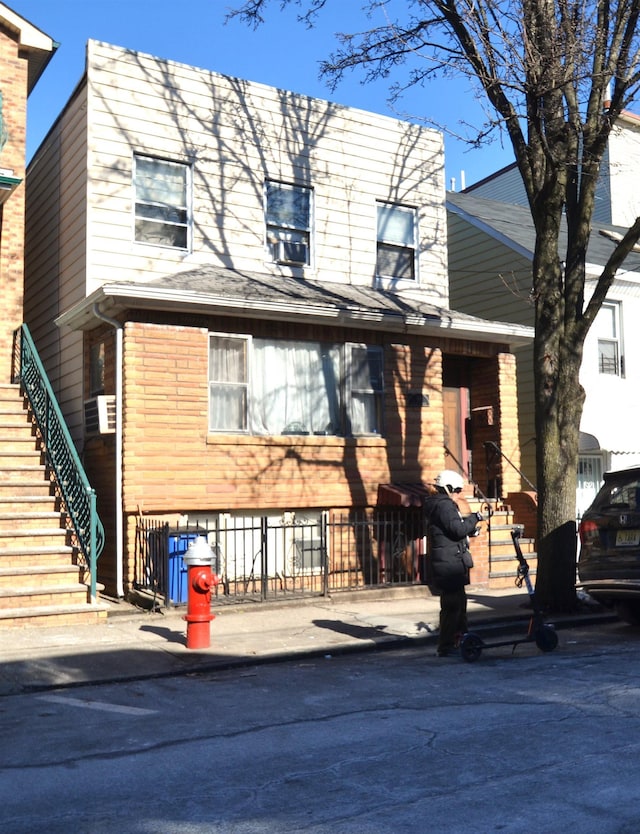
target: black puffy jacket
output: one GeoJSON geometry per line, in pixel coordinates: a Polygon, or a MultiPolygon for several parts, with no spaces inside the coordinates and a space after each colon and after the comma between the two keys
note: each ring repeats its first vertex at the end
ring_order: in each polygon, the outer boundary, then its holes
{"type": "Polygon", "coordinates": [[[425,517],[428,525],[429,547],[429,580],[440,589],[446,591],[454,591],[469,583],[469,572],[463,561],[463,553],[468,550],[467,538],[475,529],[478,523],[476,514],[462,516],[456,504],[450,496],[444,493],[438,493],[428,498],[424,505],[425,517]]]}

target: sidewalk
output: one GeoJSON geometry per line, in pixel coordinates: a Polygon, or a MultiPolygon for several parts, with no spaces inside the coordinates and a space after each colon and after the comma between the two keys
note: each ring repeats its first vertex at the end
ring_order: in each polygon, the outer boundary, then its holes
{"type": "MultiPolygon", "coordinates": [[[[373,592],[363,591],[298,601],[216,607],[210,629],[211,644],[208,649],[192,650],[186,648],[185,608],[149,612],[116,600],[110,601],[107,622],[88,626],[11,628],[0,632],[0,695],[98,683],[143,679],[235,668],[286,659],[298,659],[410,645],[423,645],[426,653],[434,657],[440,602],[423,587],[373,592]]],[[[519,590],[491,591],[471,586],[468,590],[468,611],[470,630],[503,629],[518,637],[524,634],[529,614],[527,594],[519,590]]],[[[613,617],[602,609],[585,606],[577,616],[552,619],[558,629],[573,623],[613,617]]]]}

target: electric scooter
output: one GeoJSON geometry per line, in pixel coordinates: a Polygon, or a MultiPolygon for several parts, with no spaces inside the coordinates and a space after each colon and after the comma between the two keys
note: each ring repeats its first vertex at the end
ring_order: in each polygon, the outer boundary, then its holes
{"type": "Polygon", "coordinates": [[[460,652],[463,659],[468,662],[474,662],[479,659],[484,649],[511,645],[514,653],[517,645],[529,642],[535,642],[538,648],[544,652],[551,652],[558,646],[558,637],[554,626],[543,622],[542,615],[535,601],[535,592],[529,574],[529,566],[522,553],[520,543],[521,529],[516,527],[511,532],[517,559],[519,563],[515,583],[519,589],[525,583],[531,602],[532,612],[526,637],[518,639],[512,639],[496,642],[486,643],[479,634],[472,632],[465,633],[460,641],[460,652]]]}

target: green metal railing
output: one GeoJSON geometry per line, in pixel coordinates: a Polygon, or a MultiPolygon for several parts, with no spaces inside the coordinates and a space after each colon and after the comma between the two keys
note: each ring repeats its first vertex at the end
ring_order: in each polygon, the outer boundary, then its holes
{"type": "Polygon", "coordinates": [[[104,547],[104,529],[96,511],[96,492],[90,485],[27,325],[23,324],[16,332],[16,341],[14,378],[20,382],[27,396],[39,431],[41,435],[48,464],[51,468],[80,550],[90,574],[90,592],[92,601],[96,599],[96,580],[97,560],[104,547]]]}

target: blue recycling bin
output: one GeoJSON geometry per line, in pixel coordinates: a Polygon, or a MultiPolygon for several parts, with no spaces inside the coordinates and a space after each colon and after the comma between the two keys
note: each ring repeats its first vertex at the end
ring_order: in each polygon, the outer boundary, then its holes
{"type": "Polygon", "coordinates": [[[184,562],[184,557],[190,544],[199,536],[203,535],[202,532],[181,532],[173,529],[169,534],[168,543],[168,593],[169,599],[173,604],[186,603],[188,599],[187,568],[184,562]]]}

